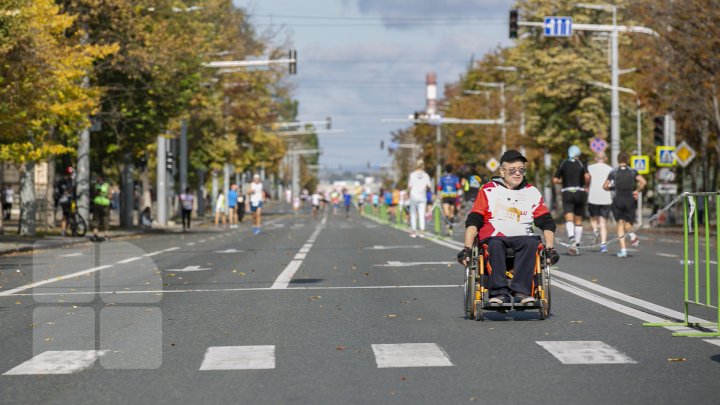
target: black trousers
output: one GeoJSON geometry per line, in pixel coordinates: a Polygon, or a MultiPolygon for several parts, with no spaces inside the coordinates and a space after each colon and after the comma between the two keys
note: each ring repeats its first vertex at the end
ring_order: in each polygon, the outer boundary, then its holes
{"type": "Polygon", "coordinates": [[[183,207],[182,212],[182,217],[183,229],[190,229],[190,225],[192,209],[184,209],[183,207]],[[187,226],[186,224],[187,221],[187,226]]]}
{"type": "Polygon", "coordinates": [[[503,236],[490,237],[480,243],[487,246],[489,269],[489,291],[491,296],[516,292],[530,295],[532,282],[536,259],[536,254],[540,241],[538,237],[529,235],[507,237],[503,236]],[[506,254],[508,246],[514,248],[514,267],[512,283],[510,286],[505,273],[507,269],[506,254]]]}

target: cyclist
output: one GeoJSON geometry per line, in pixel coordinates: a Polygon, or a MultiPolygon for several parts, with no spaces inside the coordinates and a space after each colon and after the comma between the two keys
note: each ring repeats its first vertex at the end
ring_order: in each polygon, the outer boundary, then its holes
{"type": "Polygon", "coordinates": [[[553,183],[558,184],[562,184],[562,198],[563,212],[566,223],[566,227],[569,243],[569,255],[575,255],[579,254],[578,246],[580,245],[582,234],[582,221],[585,209],[585,205],[587,200],[587,188],[590,181],[590,177],[587,167],[579,158],[581,154],[580,147],[573,145],[568,148],[568,159],[563,161],[558,168],[553,178],[553,183]]]}
{"type": "Polygon", "coordinates": [[[453,172],[453,168],[452,164],[447,164],[445,167],[445,174],[439,179],[438,190],[442,199],[442,207],[444,216],[447,218],[448,224],[448,232],[452,234],[453,227],[455,220],[455,211],[458,194],[460,187],[460,180],[453,172]]]}
{"type": "Polygon", "coordinates": [[[536,301],[531,292],[532,279],[538,242],[532,231],[533,224],[543,231],[549,261],[553,264],[560,259],[554,248],[554,234],[556,227],[539,190],[527,182],[524,177],[527,159],[517,150],[508,150],[501,157],[500,177],[495,177],[482,187],[466,221],[465,248],[458,253],[458,261],[466,266],[470,257],[473,243],[477,238],[480,243],[487,245],[488,259],[490,303],[500,304],[510,303],[512,298],[517,303],[527,304],[536,301]],[[509,246],[515,250],[513,282],[508,282],[507,275],[506,252],[509,246]]]}
{"type": "Polygon", "coordinates": [[[96,241],[101,241],[109,239],[109,228],[110,202],[111,193],[109,184],[100,176],[98,176],[96,186],[96,195],[93,200],[94,206],[94,212],[95,226],[93,230],[93,235],[91,240],[96,241]],[[99,230],[103,230],[104,238],[100,238],[98,234],[99,230]]]}
{"type": "MultiPolygon", "coordinates": [[[[617,254],[618,257],[627,257],[627,251],[625,241],[625,233],[632,228],[635,218],[636,203],[640,192],[646,184],[646,180],[632,168],[628,167],[628,154],[625,152],[620,152],[617,157],[619,166],[611,171],[603,186],[604,190],[614,190],[615,193],[612,200],[612,209],[613,215],[617,223],[617,231],[621,249],[617,254]]],[[[639,244],[639,240],[634,233],[630,233],[631,245],[636,248],[639,244]]]]}

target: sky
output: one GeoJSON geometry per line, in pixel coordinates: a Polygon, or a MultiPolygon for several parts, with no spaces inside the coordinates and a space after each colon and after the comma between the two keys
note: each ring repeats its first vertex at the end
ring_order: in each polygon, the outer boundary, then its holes
{"type": "Polygon", "coordinates": [[[258,32],[273,32],[276,44],[298,50],[297,75],[289,76],[295,87],[294,98],[299,101],[299,119],[307,121],[331,117],[333,129],[341,129],[343,134],[318,134],[321,151],[320,163],[328,170],[364,170],[370,164],[372,168],[384,167],[393,160],[387,151],[380,149],[381,140],[387,145],[391,138],[391,132],[408,125],[382,123],[382,118],[406,118],[411,112],[424,110],[426,101],[425,75],[430,71],[437,74],[439,99],[445,85],[457,81],[473,57],[477,59],[499,46],[508,46],[508,12],[515,0],[311,0],[301,1],[279,0],[234,0],[235,5],[246,10],[258,32]]]}

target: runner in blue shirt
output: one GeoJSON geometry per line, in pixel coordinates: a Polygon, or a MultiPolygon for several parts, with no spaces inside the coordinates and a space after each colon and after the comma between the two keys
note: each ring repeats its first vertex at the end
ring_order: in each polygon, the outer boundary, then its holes
{"type": "Polygon", "coordinates": [[[453,226],[455,221],[455,214],[456,204],[460,188],[460,180],[457,175],[452,173],[453,169],[452,163],[445,166],[446,172],[440,179],[438,186],[442,200],[442,206],[444,215],[448,221],[448,233],[452,233],[453,226]]]}

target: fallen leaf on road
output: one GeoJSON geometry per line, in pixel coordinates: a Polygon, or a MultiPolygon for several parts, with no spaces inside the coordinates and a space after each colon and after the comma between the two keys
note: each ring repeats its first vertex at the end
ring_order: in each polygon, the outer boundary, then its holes
{"type": "Polygon", "coordinates": [[[597,282],[597,279],[593,278],[595,279],[590,280],[593,282],[597,282]]]}
{"type": "Polygon", "coordinates": [[[15,301],[16,306],[17,305],[21,305],[23,303],[20,301],[15,301]]]}
{"type": "Polygon", "coordinates": [[[401,304],[405,304],[409,303],[409,301],[400,301],[401,304]]]}
{"type": "Polygon", "coordinates": [[[237,273],[241,276],[245,276],[247,274],[243,272],[241,272],[237,273]]]}
{"type": "Polygon", "coordinates": [[[365,272],[364,274],[363,272],[364,276],[368,276],[371,274],[369,272],[365,272]]]}
{"type": "Polygon", "coordinates": [[[235,269],[231,271],[233,272],[231,273],[237,273],[237,269],[235,269]]]}
{"type": "Polygon", "coordinates": [[[447,264],[448,269],[449,268],[452,267],[452,264],[447,264]]]}
{"type": "Polygon", "coordinates": [[[405,376],[401,376],[400,380],[402,381],[406,381],[406,377],[405,376]]]}
{"type": "Polygon", "coordinates": [[[46,338],[43,340],[48,341],[52,341],[55,339],[53,338],[46,338]]]}
{"type": "Polygon", "coordinates": [[[422,318],[418,317],[419,318],[415,318],[417,319],[415,320],[422,321],[422,318]]]}
{"type": "Polygon", "coordinates": [[[320,299],[323,297],[318,295],[316,296],[312,296],[307,299],[310,301],[314,301],[318,299],[320,299]]]}
{"type": "Polygon", "coordinates": [[[341,351],[347,349],[348,347],[341,345],[339,346],[337,346],[336,349],[337,351],[341,351]]]}
{"type": "Polygon", "coordinates": [[[391,318],[395,318],[398,316],[395,314],[387,314],[386,317],[391,318]]]}
{"type": "Polygon", "coordinates": [[[668,358],[668,362],[682,362],[686,361],[686,358],[680,357],[676,357],[678,358],[668,358]]]}

